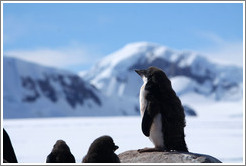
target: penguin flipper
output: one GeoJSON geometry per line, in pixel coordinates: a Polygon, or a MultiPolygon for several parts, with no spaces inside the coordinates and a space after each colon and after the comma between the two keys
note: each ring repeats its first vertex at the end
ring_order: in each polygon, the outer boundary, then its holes
{"type": "Polygon", "coordinates": [[[149,137],[150,133],[150,129],[152,124],[153,119],[149,113],[148,108],[148,104],[147,107],[146,107],[142,121],[142,131],[145,136],[149,137]]]}

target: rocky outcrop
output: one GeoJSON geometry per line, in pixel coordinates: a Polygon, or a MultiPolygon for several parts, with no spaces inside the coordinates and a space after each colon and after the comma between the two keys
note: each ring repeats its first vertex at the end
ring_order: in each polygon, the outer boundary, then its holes
{"type": "Polygon", "coordinates": [[[221,161],[211,156],[203,154],[192,153],[180,152],[148,152],[140,153],[136,150],[131,150],[122,153],[118,155],[122,163],[222,163],[221,161]]]}

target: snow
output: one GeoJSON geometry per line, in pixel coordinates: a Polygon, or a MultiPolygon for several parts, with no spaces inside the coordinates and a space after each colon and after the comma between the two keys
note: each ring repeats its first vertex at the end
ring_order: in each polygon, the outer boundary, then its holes
{"type": "MultiPolygon", "coordinates": [[[[182,58],[182,59],[179,63],[179,67],[185,67],[191,65],[195,58],[195,56],[194,55],[190,55],[190,52],[181,52],[180,55],[182,58]]],[[[175,59],[178,60],[178,59],[179,58],[175,59]]]]}
{"type": "MultiPolygon", "coordinates": [[[[144,61],[144,58],[142,58],[144,54],[150,55],[151,59],[154,54],[152,52],[161,47],[158,44],[145,42],[138,42],[136,43],[132,43],[128,44],[121,49],[107,56],[103,59],[97,64],[93,67],[89,75],[85,75],[85,79],[90,80],[91,80],[94,85],[99,88],[98,85],[99,85],[101,90],[101,88],[102,84],[98,83],[102,79],[109,79],[114,76],[117,76],[123,73],[133,64],[137,62],[141,62],[141,57],[144,61]]],[[[105,84],[102,85],[105,86],[105,84]]]]}
{"type": "Polygon", "coordinates": [[[113,79],[112,77],[108,86],[107,92],[107,96],[111,96],[114,91],[116,84],[117,80],[116,82],[116,78],[113,77],[113,79]]]}
{"type": "Polygon", "coordinates": [[[121,83],[119,88],[118,95],[120,98],[122,96],[125,88],[125,83],[121,83]]]}
{"type": "MultiPolygon", "coordinates": [[[[3,57],[4,63],[3,69],[4,73],[3,86],[3,118],[18,118],[51,117],[78,116],[91,116],[128,115],[137,115],[134,112],[134,103],[131,103],[131,107],[124,108],[120,108],[120,104],[124,103],[129,103],[129,99],[121,99],[112,97],[110,98],[101,94],[101,92],[97,90],[93,87],[87,82],[82,80],[80,86],[84,86],[88,91],[92,92],[99,98],[101,102],[100,106],[97,104],[89,97],[84,99],[84,104],[77,104],[76,107],[72,107],[68,102],[66,98],[66,94],[64,92],[65,87],[56,79],[60,76],[62,76],[64,82],[68,85],[70,85],[71,81],[70,77],[75,77],[76,75],[66,71],[46,67],[16,59],[15,58],[3,57]],[[52,101],[44,95],[49,91],[43,91],[38,84],[37,80],[45,80],[46,76],[49,80],[49,82],[55,92],[57,97],[57,101],[52,101]],[[28,88],[23,88],[21,78],[24,76],[31,79],[34,83],[35,80],[36,89],[39,94],[39,96],[35,101],[31,102],[23,102],[23,98],[27,95],[35,95],[36,91],[32,89],[33,84],[27,84],[28,88]],[[112,105],[113,102],[116,105],[112,105]]],[[[110,94],[114,92],[119,95],[124,92],[124,85],[122,84],[118,90],[118,83],[115,88],[114,85],[110,85],[108,91],[110,94]],[[110,92],[110,87],[112,88],[110,92]],[[115,92],[116,87],[117,89],[115,92]]],[[[116,77],[112,79],[116,81],[116,77]]],[[[76,90],[75,88],[70,90],[76,90]]]]}
{"type": "MultiPolygon", "coordinates": [[[[44,163],[47,155],[49,154],[56,140],[63,139],[68,144],[78,163],[82,161],[83,156],[86,154],[89,147],[93,140],[103,135],[109,135],[113,138],[115,143],[120,147],[116,152],[118,154],[125,151],[147,147],[153,147],[153,146],[149,139],[142,134],[140,126],[141,122],[140,116],[138,117],[124,117],[84,118],[68,118],[36,119],[4,120],[4,127],[9,134],[13,144],[17,158],[20,163],[44,163]]],[[[190,152],[206,154],[213,156],[219,159],[223,162],[230,163],[239,163],[243,161],[243,138],[242,119],[240,118],[214,120],[214,118],[210,119],[191,118],[187,117],[187,126],[185,129],[186,137],[186,141],[190,152]]]]}
{"type": "Polygon", "coordinates": [[[173,50],[161,45],[145,42],[141,42],[137,43],[131,43],[119,50],[107,56],[103,59],[84,75],[84,78],[96,87],[103,93],[108,96],[116,95],[111,91],[120,92],[121,97],[134,97],[138,96],[139,91],[137,90],[140,83],[136,78],[136,74],[132,68],[136,66],[150,66],[154,64],[160,65],[157,60],[164,60],[162,68],[170,72],[174,69],[173,74],[176,70],[182,73],[172,76],[177,77],[176,80],[182,77],[178,76],[185,76],[189,77],[191,85],[184,86],[180,85],[186,89],[179,88],[182,92],[181,94],[192,91],[207,96],[213,96],[215,100],[237,100],[242,98],[242,86],[239,85],[242,83],[243,69],[232,65],[224,66],[212,62],[202,55],[198,53],[190,51],[181,51],[173,50]],[[124,91],[119,90],[120,86],[121,82],[116,78],[124,76],[125,84],[124,91]],[[133,90],[129,93],[125,91],[129,89],[133,90]],[[187,75],[184,74],[185,71],[187,75]]]}
{"type": "Polygon", "coordinates": [[[181,95],[190,91],[192,91],[196,83],[187,77],[183,76],[178,76],[171,79],[172,86],[175,91],[178,95],[181,95]]]}
{"type": "MultiPolygon", "coordinates": [[[[182,66],[189,66],[194,74],[202,75],[209,70],[214,75],[214,80],[207,79],[203,83],[199,83],[190,77],[179,75],[171,78],[173,88],[182,101],[182,104],[187,105],[194,109],[198,115],[197,117],[187,117],[187,126],[185,130],[188,147],[191,152],[206,154],[211,155],[227,163],[239,163],[243,162],[244,133],[243,126],[244,109],[243,102],[243,70],[234,66],[224,66],[213,64],[197,54],[192,52],[178,52],[153,43],[141,42],[126,45],[124,48],[110,55],[101,61],[90,71],[86,74],[82,73],[83,77],[99,88],[99,91],[93,89],[102,102],[101,106],[95,104],[92,99],[87,99],[83,106],[78,105],[76,108],[72,108],[66,101],[62,93],[63,90],[61,85],[51,81],[51,83],[61,97],[55,104],[43,96],[34,103],[26,103],[21,100],[22,95],[30,92],[23,89],[20,79],[23,76],[35,78],[42,78],[46,76],[42,73],[68,75],[72,73],[61,70],[44,67],[39,65],[17,60],[13,58],[3,58],[3,67],[4,75],[3,94],[4,118],[3,125],[11,137],[19,162],[24,163],[44,163],[47,156],[50,152],[54,143],[59,139],[64,139],[70,147],[72,152],[75,156],[77,162],[81,162],[82,158],[86,153],[91,142],[98,137],[102,135],[108,135],[112,136],[115,142],[120,148],[116,151],[118,154],[127,150],[136,149],[153,146],[149,139],[144,136],[141,131],[141,118],[138,111],[139,103],[139,90],[142,84],[142,80],[134,71],[128,69],[134,64],[141,64],[144,59],[150,62],[158,58],[168,59],[172,62],[182,66]],[[23,118],[30,117],[37,119],[4,119],[7,118],[23,118]],[[211,91],[216,84],[217,90],[211,94],[211,91]],[[224,88],[232,85],[238,85],[228,89],[224,88]],[[36,117],[49,117],[51,118],[38,118],[36,117]],[[56,118],[60,116],[64,118],[56,118]]],[[[92,87],[85,83],[85,87],[92,87]]],[[[69,83],[69,79],[64,80],[69,83]]]]}
{"type": "MultiPolygon", "coordinates": [[[[3,126],[9,134],[16,152],[19,163],[44,163],[47,155],[49,154],[56,140],[61,139],[66,141],[75,157],[77,164],[81,162],[89,147],[93,140],[103,135],[109,135],[113,138],[115,143],[120,147],[116,152],[118,154],[125,151],[147,147],[153,147],[153,145],[149,139],[142,134],[141,129],[141,118],[138,112],[138,116],[84,117],[29,119],[4,119],[3,126]]],[[[212,99],[207,98],[202,96],[198,96],[194,93],[182,97],[181,103],[191,105],[197,111],[198,117],[186,117],[186,126],[185,131],[187,144],[190,152],[205,154],[207,154],[217,158],[225,163],[243,163],[244,150],[243,107],[243,101],[233,102],[216,102],[212,99]]]]}
{"type": "Polygon", "coordinates": [[[115,52],[107,56],[101,63],[102,66],[111,65],[111,67],[115,67],[116,65],[120,64],[119,68],[124,68],[130,65],[129,60],[132,62],[136,61],[141,55],[138,53],[149,52],[160,45],[152,43],[144,42],[138,42],[136,43],[132,43],[128,44],[118,51],[115,52]],[[124,63],[125,62],[127,63],[124,63]]]}

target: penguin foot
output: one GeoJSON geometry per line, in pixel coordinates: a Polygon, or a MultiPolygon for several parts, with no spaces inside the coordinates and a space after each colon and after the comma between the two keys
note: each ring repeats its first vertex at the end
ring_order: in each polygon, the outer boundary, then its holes
{"type": "Polygon", "coordinates": [[[158,148],[154,147],[156,148],[148,148],[138,149],[139,154],[140,153],[147,152],[165,152],[166,150],[162,148],[158,148]]]}

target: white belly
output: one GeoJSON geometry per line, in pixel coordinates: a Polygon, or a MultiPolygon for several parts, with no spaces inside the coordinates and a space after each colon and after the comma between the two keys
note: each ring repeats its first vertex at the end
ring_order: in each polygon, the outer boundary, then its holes
{"type": "Polygon", "coordinates": [[[147,93],[147,91],[145,91],[145,86],[147,82],[147,79],[145,78],[143,78],[144,83],[143,84],[140,89],[139,99],[140,105],[140,112],[142,117],[143,117],[145,109],[146,109],[147,103],[146,97],[147,93]]]}
{"type": "Polygon", "coordinates": [[[162,147],[163,149],[164,145],[164,142],[162,128],[162,118],[160,113],[156,115],[153,121],[150,131],[150,135],[149,137],[152,142],[155,146],[156,147],[162,147]]]}
{"type": "MultiPolygon", "coordinates": [[[[151,126],[149,139],[150,139],[155,146],[155,147],[159,147],[163,148],[164,146],[164,142],[162,130],[162,118],[160,113],[156,115],[151,126]]],[[[145,90],[145,86],[147,82],[147,78],[143,77],[143,82],[144,82],[140,90],[139,98],[140,104],[140,112],[142,117],[143,117],[145,109],[146,109],[147,103],[146,96],[148,92],[148,91],[145,90]]]]}

